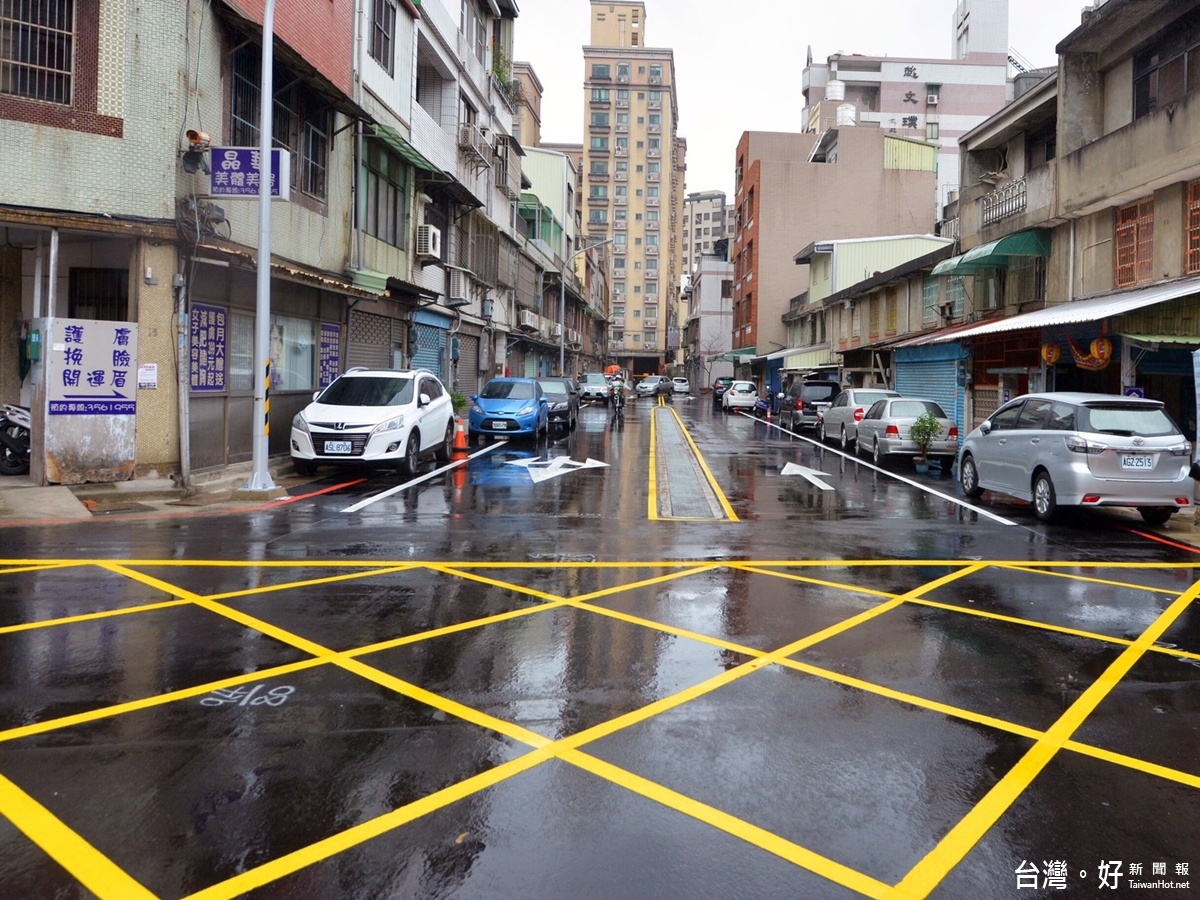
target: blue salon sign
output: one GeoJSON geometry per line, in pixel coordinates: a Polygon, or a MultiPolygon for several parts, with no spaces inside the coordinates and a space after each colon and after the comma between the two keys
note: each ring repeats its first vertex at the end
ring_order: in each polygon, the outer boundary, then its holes
{"type": "MultiPolygon", "coordinates": [[[[262,177],[259,148],[239,147],[211,147],[211,158],[210,195],[228,197],[258,197],[262,177]]],[[[270,197],[287,201],[290,196],[290,152],[280,149],[273,149],[271,153],[270,197]]]]}

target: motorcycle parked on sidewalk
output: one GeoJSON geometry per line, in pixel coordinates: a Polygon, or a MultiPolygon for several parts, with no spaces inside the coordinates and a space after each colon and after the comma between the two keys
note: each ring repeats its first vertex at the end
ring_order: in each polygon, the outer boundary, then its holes
{"type": "Polygon", "coordinates": [[[27,473],[30,467],[30,437],[32,425],[30,409],[9,404],[4,404],[3,413],[0,417],[0,475],[19,475],[27,473]]]}

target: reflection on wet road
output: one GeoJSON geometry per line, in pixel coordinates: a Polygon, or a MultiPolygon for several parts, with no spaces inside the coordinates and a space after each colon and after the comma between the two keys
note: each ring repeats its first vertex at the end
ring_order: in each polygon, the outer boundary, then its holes
{"type": "Polygon", "coordinates": [[[1046,529],[1009,504],[987,517],[914,485],[953,495],[952,484],[867,468],[748,419],[715,416],[677,401],[674,412],[639,402],[621,426],[588,409],[576,434],[541,445],[489,445],[467,464],[400,489],[393,475],[268,511],[28,529],[13,534],[0,565],[0,879],[6,896],[195,897],[686,897],[1018,897],[1018,872],[1031,863],[1042,878],[1065,878],[1066,896],[1094,896],[1118,859],[1125,887],[1133,865],[1199,866],[1200,605],[1199,557],[1180,535],[1169,545],[1089,519],[1046,529]],[[736,517],[655,518],[654,479],[682,477],[675,464],[710,474],[736,517]],[[671,467],[651,465],[650,416],[679,413],[701,463],[671,448],[671,467]],[[789,462],[820,473],[832,490],[781,473],[789,462]]]}

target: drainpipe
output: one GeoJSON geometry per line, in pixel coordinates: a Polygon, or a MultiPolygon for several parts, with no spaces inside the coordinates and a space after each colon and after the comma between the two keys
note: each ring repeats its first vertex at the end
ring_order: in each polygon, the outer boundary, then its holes
{"type": "Polygon", "coordinates": [[[190,471],[190,372],[188,349],[189,329],[187,286],[181,262],[181,271],[174,276],[173,283],[175,298],[177,333],[177,344],[176,353],[177,371],[179,446],[180,457],[178,483],[186,492],[191,490],[190,471]]]}

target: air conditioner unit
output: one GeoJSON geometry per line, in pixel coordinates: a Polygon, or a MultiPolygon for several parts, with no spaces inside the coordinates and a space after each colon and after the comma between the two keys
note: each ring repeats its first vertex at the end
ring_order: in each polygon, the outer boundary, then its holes
{"type": "Polygon", "coordinates": [[[437,227],[429,225],[420,225],[417,229],[416,254],[419,258],[436,259],[441,258],[441,232],[437,227]]]}
{"type": "Polygon", "coordinates": [[[466,272],[459,269],[450,269],[449,274],[449,286],[447,298],[447,305],[452,307],[465,305],[469,303],[469,280],[466,272]]]}
{"type": "Polygon", "coordinates": [[[549,335],[553,338],[560,338],[564,332],[561,324],[554,323],[549,326],[549,335]]]}
{"type": "Polygon", "coordinates": [[[519,323],[520,327],[530,331],[536,331],[540,330],[540,322],[538,314],[532,310],[522,309],[520,312],[519,323]]]}
{"type": "Polygon", "coordinates": [[[934,106],[938,105],[939,101],[939,95],[935,93],[927,94],[926,102],[928,106],[934,106]]]}
{"type": "Polygon", "coordinates": [[[940,313],[943,318],[948,319],[952,318],[954,314],[954,302],[948,302],[940,305],[940,313]]]}

